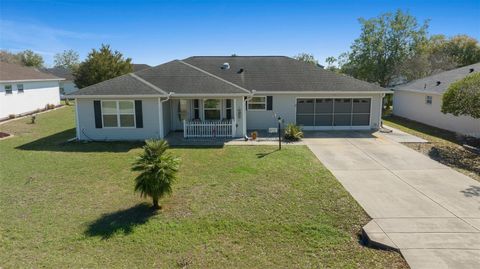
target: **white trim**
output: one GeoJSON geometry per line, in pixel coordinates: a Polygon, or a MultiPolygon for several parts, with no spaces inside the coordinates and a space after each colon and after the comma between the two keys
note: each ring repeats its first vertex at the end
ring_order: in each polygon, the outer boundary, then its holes
{"type": "Polygon", "coordinates": [[[234,137],[236,136],[237,120],[236,102],[236,98],[232,99],[232,109],[231,113],[233,114],[232,121],[233,119],[232,128],[232,137],[234,137]]]}
{"type": "Polygon", "coordinates": [[[80,122],[79,118],[78,105],[77,99],[75,99],[75,107],[76,123],[76,136],[77,140],[81,140],[80,135],[80,125],[79,121],[80,122]]]}
{"type": "Polygon", "coordinates": [[[25,82],[34,82],[51,81],[63,81],[66,79],[62,78],[57,78],[53,79],[35,79],[17,80],[0,80],[0,83],[8,83],[25,82]]]}
{"type": "Polygon", "coordinates": [[[430,91],[415,90],[411,89],[393,89],[394,93],[395,91],[402,92],[409,92],[425,94],[438,95],[443,95],[443,93],[436,92],[430,91]]]}
{"type": "Polygon", "coordinates": [[[135,101],[133,100],[100,100],[101,104],[102,127],[102,128],[111,129],[129,129],[136,128],[136,116],[135,101]],[[133,126],[121,126],[120,121],[120,116],[123,115],[133,115],[134,122],[133,126]],[[133,114],[131,113],[120,113],[120,108],[119,103],[121,102],[131,102],[133,105],[133,114]],[[117,126],[105,126],[104,123],[103,116],[106,115],[116,115],[117,117],[117,126]],[[116,113],[104,113],[103,104],[105,102],[116,102],[116,113]]]}
{"type": "Polygon", "coordinates": [[[177,60],[180,62],[188,66],[206,74],[219,80],[230,85],[242,90],[246,92],[247,93],[251,93],[250,91],[238,85],[226,80],[219,77],[204,70],[193,65],[187,63],[181,60],[177,60]]]}
{"type": "Polygon", "coordinates": [[[146,85],[159,92],[165,94],[169,94],[160,88],[147,81],[133,73],[129,73],[130,76],[138,80],[146,85]]]}
{"type": "Polygon", "coordinates": [[[247,101],[248,111],[267,111],[267,96],[266,96],[257,95],[253,96],[247,101]],[[252,109],[248,106],[250,106],[250,104],[264,104],[265,108],[263,109],[252,109]],[[252,102],[253,98],[257,98],[256,97],[264,98],[264,102],[252,102]]]}
{"type": "Polygon", "coordinates": [[[245,99],[241,101],[242,107],[242,125],[243,129],[242,134],[243,132],[243,137],[247,136],[247,116],[246,109],[247,99],[245,99]]]}
{"type": "Polygon", "coordinates": [[[305,94],[313,94],[317,95],[326,94],[386,94],[393,94],[393,91],[389,90],[384,90],[386,91],[258,91],[254,94],[270,95],[275,94],[286,94],[290,95],[305,94]]]}
{"type": "Polygon", "coordinates": [[[164,95],[68,95],[67,93],[66,97],[73,98],[78,99],[76,98],[85,99],[93,99],[104,98],[108,98],[110,99],[115,98],[115,100],[118,100],[118,98],[132,99],[133,98],[150,98],[167,97],[164,95]]]}
{"type": "Polygon", "coordinates": [[[164,132],[163,119],[163,101],[162,103],[161,98],[158,98],[158,106],[159,126],[159,135],[160,139],[163,139],[165,136],[164,132]]]}
{"type": "Polygon", "coordinates": [[[237,94],[239,93],[231,94],[210,94],[200,93],[198,94],[176,94],[172,95],[172,99],[179,98],[185,98],[185,97],[193,99],[202,99],[202,97],[241,97],[248,96],[245,94],[237,94]]]}

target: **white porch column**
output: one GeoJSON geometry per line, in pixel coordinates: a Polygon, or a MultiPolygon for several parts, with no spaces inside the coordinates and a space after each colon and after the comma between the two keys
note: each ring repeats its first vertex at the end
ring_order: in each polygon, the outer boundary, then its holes
{"type": "Polygon", "coordinates": [[[246,106],[246,101],[243,99],[241,103],[242,105],[242,122],[243,136],[245,137],[247,134],[247,123],[246,106]]]}
{"type": "Polygon", "coordinates": [[[163,120],[163,103],[161,102],[161,98],[158,98],[158,112],[159,122],[158,120],[159,126],[159,138],[162,139],[165,137],[164,131],[163,120]]]}
{"type": "Polygon", "coordinates": [[[81,140],[80,136],[80,132],[79,115],[78,107],[79,105],[78,100],[79,99],[75,98],[75,113],[76,129],[76,141],[81,140]]]}
{"type": "Polygon", "coordinates": [[[232,130],[232,137],[235,137],[236,135],[236,131],[237,117],[236,100],[236,98],[234,98],[232,99],[233,103],[233,106],[232,111],[233,115],[232,130]]]}

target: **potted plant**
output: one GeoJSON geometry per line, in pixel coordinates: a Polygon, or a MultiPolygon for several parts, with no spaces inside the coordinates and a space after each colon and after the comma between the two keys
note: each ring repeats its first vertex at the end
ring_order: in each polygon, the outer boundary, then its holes
{"type": "Polygon", "coordinates": [[[251,133],[252,140],[256,140],[258,135],[257,131],[255,131],[251,133]]]}

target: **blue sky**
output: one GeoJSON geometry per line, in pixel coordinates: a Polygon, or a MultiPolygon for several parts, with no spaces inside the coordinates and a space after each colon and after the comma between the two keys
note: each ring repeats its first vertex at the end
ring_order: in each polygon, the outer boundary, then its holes
{"type": "Polygon", "coordinates": [[[430,34],[443,34],[450,36],[457,34],[467,34],[480,40],[480,0],[392,1],[371,0],[359,1],[174,1],[51,1],[47,0],[27,1],[0,0],[0,48],[15,51],[31,49],[43,55],[47,65],[53,64],[53,54],[66,49],[73,49],[79,52],[82,60],[92,48],[97,48],[103,43],[109,44],[137,63],[157,64],[194,55],[283,55],[292,56],[301,52],[311,53],[323,63],[327,56],[337,56],[341,53],[348,50],[353,40],[360,34],[359,17],[370,18],[386,12],[402,9],[417,17],[420,21],[430,19],[430,34]]]}

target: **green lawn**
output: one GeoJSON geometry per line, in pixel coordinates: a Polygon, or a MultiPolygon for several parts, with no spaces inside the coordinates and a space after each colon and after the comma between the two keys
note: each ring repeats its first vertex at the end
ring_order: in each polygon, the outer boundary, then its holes
{"type": "Polygon", "coordinates": [[[0,268],[34,267],[65,268],[95,267],[112,268],[152,267],[171,268],[273,268],[277,267],[304,268],[406,268],[406,264],[399,254],[363,247],[357,240],[361,227],[368,222],[368,216],[305,146],[288,146],[279,151],[267,146],[211,148],[175,148],[171,151],[182,158],[182,165],[173,195],[161,201],[165,209],[154,215],[146,201],[133,192],[133,174],[129,169],[133,160],[140,151],[139,143],[63,143],[75,135],[72,106],[43,114],[37,116],[37,124],[28,124],[28,118],[0,125],[0,131],[13,133],[15,137],[0,141],[0,268]]]}

